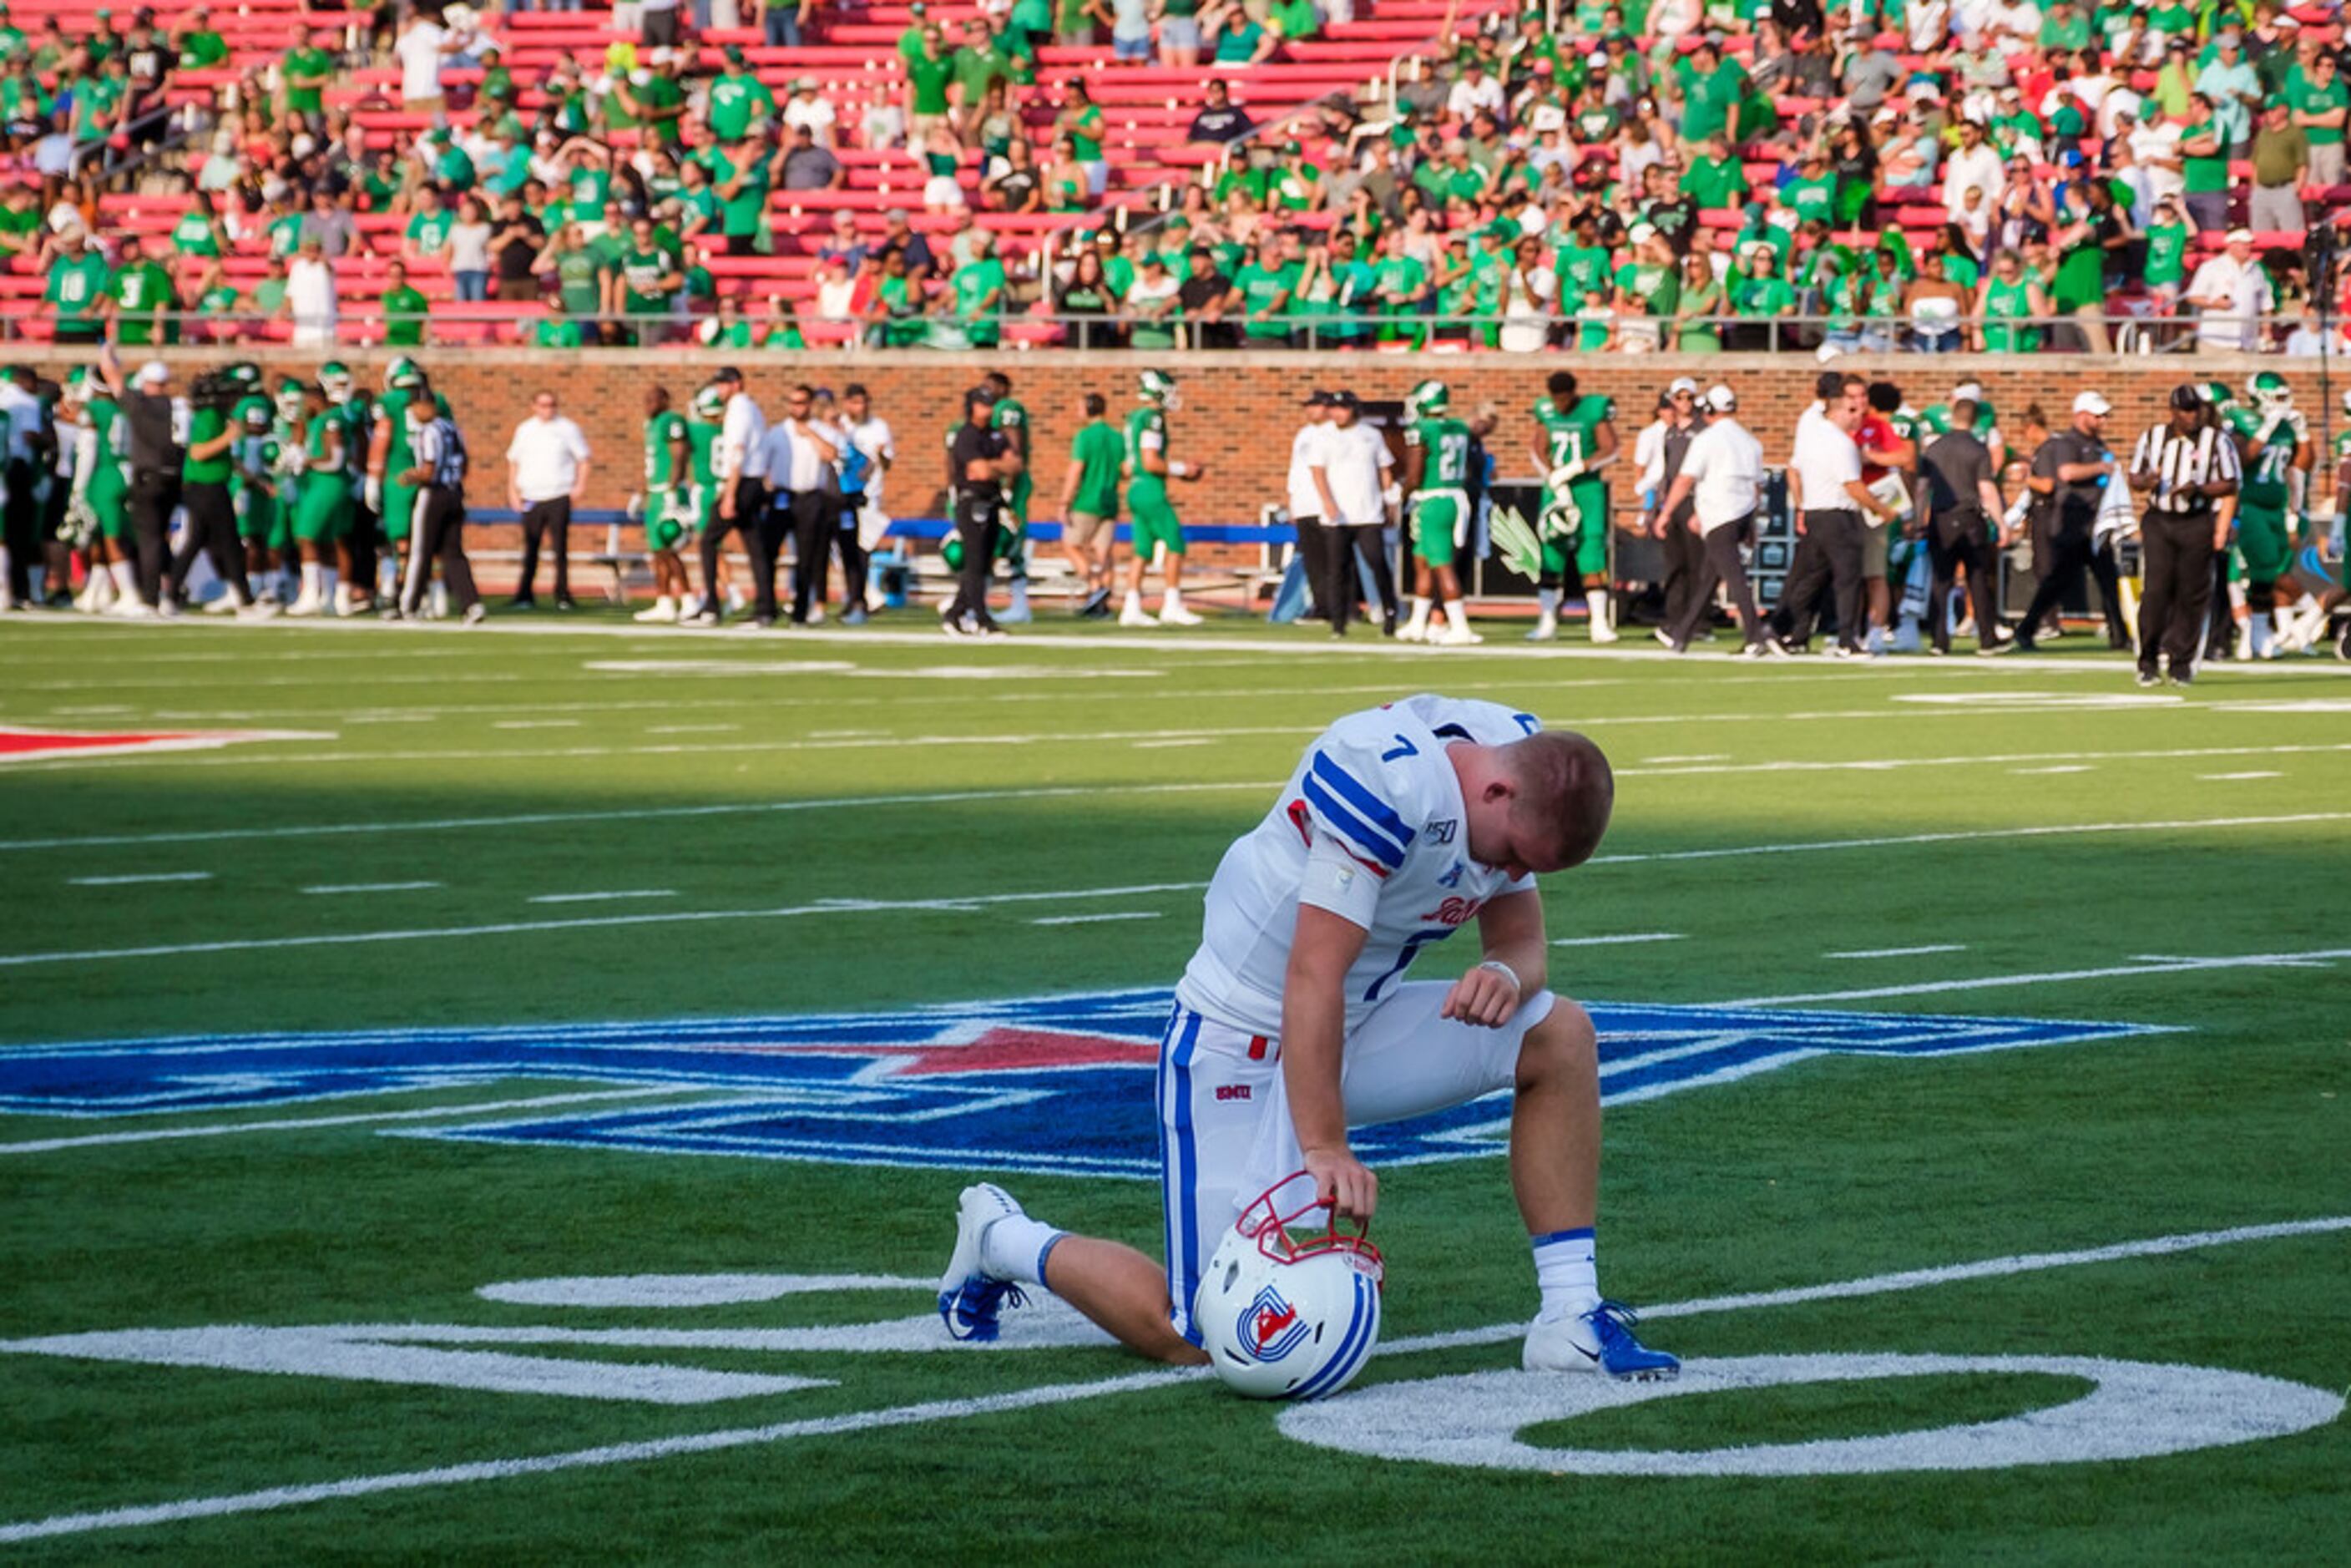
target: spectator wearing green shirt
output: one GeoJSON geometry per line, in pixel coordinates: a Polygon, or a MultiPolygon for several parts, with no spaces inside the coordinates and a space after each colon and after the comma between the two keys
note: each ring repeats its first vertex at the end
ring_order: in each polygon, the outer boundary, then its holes
{"type": "Polygon", "coordinates": [[[675,51],[665,49],[651,50],[643,80],[638,81],[633,73],[628,80],[616,85],[615,94],[626,97],[628,111],[659,146],[674,147],[680,140],[680,127],[687,107],[687,95],[681,78],[683,64],[675,51]]]}
{"type": "Polygon", "coordinates": [[[455,222],[455,214],[448,210],[438,187],[428,184],[419,189],[416,206],[404,227],[402,247],[402,257],[413,267],[436,256],[447,241],[449,231],[455,222]]]}
{"type": "Polygon", "coordinates": [[[548,296],[544,301],[544,314],[533,323],[529,336],[529,346],[539,349],[577,350],[585,346],[582,324],[567,312],[562,295],[559,292],[548,296]]]}
{"type": "Polygon", "coordinates": [[[951,96],[956,78],[956,63],[946,50],[943,36],[935,26],[925,26],[918,52],[904,61],[905,94],[904,104],[909,145],[922,145],[934,128],[946,124],[954,106],[951,96]]]}
{"type": "Polygon", "coordinates": [[[733,144],[763,131],[778,113],[773,94],[748,68],[742,48],[729,45],[725,55],[726,68],[712,80],[707,90],[705,116],[713,137],[722,143],[733,144]]]}
{"type": "Polygon", "coordinates": [[[1322,16],[1314,0],[1274,0],[1268,9],[1267,24],[1285,42],[1311,41],[1320,37],[1322,28],[1322,16]]]}
{"type": "Polygon", "coordinates": [[[1091,195],[1098,199],[1106,192],[1109,169],[1102,147],[1106,122],[1102,110],[1092,99],[1082,77],[1071,76],[1064,81],[1064,99],[1055,120],[1055,131],[1069,137],[1075,161],[1086,171],[1091,195]]]}
{"type": "Polygon", "coordinates": [[[423,343],[430,306],[426,297],[409,283],[406,266],[395,258],[385,266],[385,287],[379,303],[383,318],[383,344],[392,347],[420,346],[423,343]]]}
{"type": "Polygon", "coordinates": [[[607,267],[596,250],[584,242],[579,225],[566,222],[557,228],[554,238],[533,263],[533,272],[543,280],[553,279],[556,292],[562,296],[567,316],[590,319],[602,313],[607,267]]]}
{"type": "Polygon", "coordinates": [[[108,311],[115,319],[116,340],[126,346],[151,346],[177,340],[177,326],[166,319],[176,310],[177,301],[170,273],[160,264],[145,256],[138,236],[126,235],[119,241],[116,265],[104,287],[108,311]]]}
{"type": "Polygon", "coordinates": [[[122,119],[128,95],[128,83],[119,58],[99,63],[93,73],[72,83],[74,132],[78,141],[87,141],[103,139],[114,131],[122,119]]]}
{"type": "Polygon", "coordinates": [[[1726,135],[1719,131],[1700,141],[1697,156],[1691,159],[1679,182],[1679,192],[1696,202],[1700,211],[1721,211],[1741,207],[1747,199],[1748,185],[1743,165],[1736,156],[1726,135]]]}
{"type": "Polygon", "coordinates": [[[1814,219],[1830,220],[1834,213],[1835,181],[1830,172],[1826,152],[1816,144],[1806,148],[1800,161],[1798,175],[1779,187],[1778,198],[1795,213],[1800,222],[1814,219]]]}
{"type": "Polygon", "coordinates": [[[1761,240],[1750,240],[1741,246],[1740,269],[1729,290],[1730,309],[1740,321],[1731,328],[1730,347],[1742,350],[1772,350],[1783,346],[1783,331],[1775,323],[1794,312],[1795,293],[1779,269],[1777,255],[1770,245],[1761,240]]]}
{"type": "Polygon", "coordinates": [[[984,20],[975,18],[966,24],[963,33],[964,41],[950,57],[951,119],[958,137],[969,137],[976,129],[991,84],[999,80],[1009,85],[1015,78],[1010,58],[1004,53],[984,20]]]}
{"type": "Polygon", "coordinates": [[[264,277],[254,287],[252,299],[255,312],[266,319],[278,319],[286,316],[288,284],[287,256],[273,253],[266,260],[264,277]]]}
{"type": "Polygon", "coordinates": [[[994,252],[994,233],[982,227],[971,231],[972,258],[952,273],[953,313],[971,348],[984,350],[996,348],[1001,340],[1001,318],[1008,306],[1007,280],[1004,267],[994,252]]]}
{"type": "Polygon", "coordinates": [[[0,199],[0,258],[22,258],[29,262],[37,257],[47,232],[32,185],[13,183],[0,199]]]}
{"type": "Polygon", "coordinates": [[[902,62],[910,63],[923,54],[923,39],[930,26],[927,21],[927,6],[923,0],[915,0],[909,7],[911,22],[896,39],[895,50],[902,62]]]}
{"type": "Polygon", "coordinates": [[[721,230],[727,256],[747,256],[758,253],[767,238],[767,204],[780,152],[774,161],[763,155],[766,149],[756,141],[746,141],[716,151],[710,169],[716,194],[722,204],[721,230]]]}
{"type": "Polygon", "coordinates": [[[279,64],[280,92],[279,109],[287,119],[314,120],[322,115],[324,89],[332,79],[336,64],[330,48],[335,34],[324,27],[312,29],[305,41],[284,56],[279,64]]]}
{"type": "Polygon", "coordinates": [[[2302,130],[2308,141],[2307,182],[2313,186],[2328,187],[2342,184],[2346,179],[2345,133],[2347,110],[2351,110],[2351,91],[2340,78],[2333,49],[2321,47],[2307,68],[2297,67],[2288,75],[2283,97],[2292,112],[2292,123],[2302,130]]]}
{"type": "Polygon", "coordinates": [[[69,229],[58,237],[42,299],[54,311],[54,339],[60,343],[92,343],[100,340],[110,269],[103,257],[89,246],[80,230],[69,229]]]}
{"type": "Polygon", "coordinates": [[[2227,135],[2216,117],[2210,100],[2199,96],[2192,121],[2183,132],[2179,148],[2183,161],[2184,194],[2188,212],[2200,232],[2216,232],[2227,230],[2230,184],[2227,135]]]}
{"type": "Polygon", "coordinates": [[[1302,269],[1287,253],[1288,240],[1278,233],[1259,240],[1254,256],[1233,275],[1231,291],[1226,303],[1228,317],[1238,312],[1246,346],[1259,348],[1286,347],[1292,330],[1285,319],[1290,312],[1291,296],[1302,269]]]}
{"type": "Polygon", "coordinates": [[[1684,99],[1680,135],[1685,141],[1699,141],[1730,131],[1740,104],[1749,91],[1749,78],[1737,62],[1724,57],[1716,43],[1703,37],[1680,71],[1684,99]]]}

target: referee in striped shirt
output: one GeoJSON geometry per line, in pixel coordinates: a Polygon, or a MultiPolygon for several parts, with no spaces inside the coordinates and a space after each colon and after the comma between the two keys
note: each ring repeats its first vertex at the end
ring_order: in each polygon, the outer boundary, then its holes
{"type": "Polygon", "coordinates": [[[398,479],[419,492],[406,577],[402,585],[401,613],[412,619],[420,614],[435,558],[440,559],[443,580],[452,601],[462,607],[464,625],[478,625],[486,617],[463,546],[464,489],[469,457],[462,436],[451,418],[439,413],[430,384],[421,380],[402,414],[410,423],[410,447],[415,465],[398,479]]]}
{"type": "Polygon", "coordinates": [[[2237,447],[2196,385],[2183,383],[2170,394],[2168,421],[2144,433],[2134,450],[2127,479],[2133,493],[2147,498],[2141,526],[2144,589],[2139,610],[2137,684],[2155,686],[2162,676],[2158,657],[2168,658],[2169,679],[2181,685],[2192,683],[2196,660],[2204,645],[2216,554],[2225,549],[2231,527],[2241,469],[2237,447]]]}

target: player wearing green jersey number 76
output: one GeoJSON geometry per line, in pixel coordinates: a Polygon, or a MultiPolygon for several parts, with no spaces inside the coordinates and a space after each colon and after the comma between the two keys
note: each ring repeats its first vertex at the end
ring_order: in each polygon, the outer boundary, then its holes
{"type": "Polygon", "coordinates": [[[1405,427],[1406,492],[1411,497],[1409,517],[1416,577],[1409,621],[1396,632],[1399,640],[1459,645],[1483,642],[1468,626],[1455,562],[1457,551],[1466,544],[1470,521],[1468,488],[1472,435],[1468,425],[1450,413],[1448,390],[1441,381],[1430,380],[1416,384],[1407,398],[1405,427]],[[1447,625],[1434,631],[1429,623],[1432,601],[1441,606],[1447,625]]]}

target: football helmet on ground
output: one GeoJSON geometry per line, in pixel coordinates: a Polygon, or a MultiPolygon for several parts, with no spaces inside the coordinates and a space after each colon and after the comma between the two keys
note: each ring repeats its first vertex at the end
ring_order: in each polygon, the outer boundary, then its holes
{"type": "Polygon", "coordinates": [[[1282,1180],[1247,1207],[1213,1254],[1192,1311],[1213,1369],[1226,1385],[1249,1397],[1317,1398],[1338,1393],[1359,1373],[1377,1343],[1384,1271],[1382,1257],[1359,1228],[1352,1233],[1337,1228],[1332,1203],[1318,1196],[1313,1178],[1302,1170],[1282,1180]],[[1289,1226],[1310,1215],[1319,1215],[1326,1228],[1320,1237],[1294,1238],[1289,1226]]]}

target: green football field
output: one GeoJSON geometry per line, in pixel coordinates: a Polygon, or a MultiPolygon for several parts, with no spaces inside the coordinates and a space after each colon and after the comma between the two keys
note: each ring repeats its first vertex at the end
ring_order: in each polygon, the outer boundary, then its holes
{"type": "MultiPolygon", "coordinates": [[[[26,1561],[636,1560],[2343,1560],[2351,1553],[2351,682],[2333,662],[2213,670],[2191,690],[2145,692],[2077,637],[2036,658],[1758,665],[1644,650],[1344,647],[1234,619],[1193,632],[949,643],[904,616],[858,632],[701,636],[546,617],[485,629],[70,625],[20,616],[0,629],[0,1552],[26,1561]],[[1130,1360],[1044,1301],[1011,1313],[999,1348],[947,1347],[929,1304],[961,1186],[986,1173],[1048,1219],[1158,1249],[1151,1061],[1217,855],[1266,810],[1306,741],[1340,714],[1420,690],[1500,700],[1596,737],[1618,768],[1615,823],[1595,862],[1546,882],[1554,987],[1593,1007],[1609,1098],[1601,1279],[1687,1367],[1679,1385],[1625,1386],[1519,1375],[1517,1333],[1536,1299],[1489,1105],[1367,1135],[1388,1272],[1380,1353],[1338,1399],[1281,1409],[1130,1360]]],[[[1469,938],[1430,952],[1416,978],[1473,963],[1469,938]]]]}

